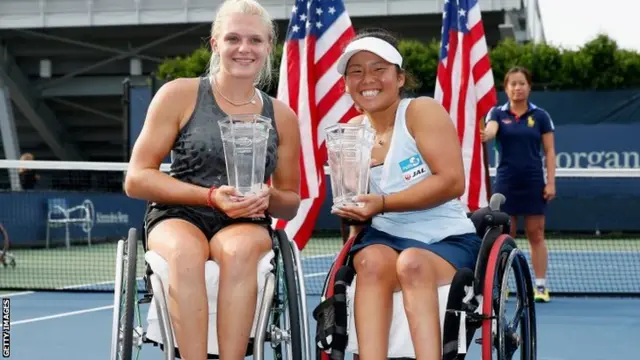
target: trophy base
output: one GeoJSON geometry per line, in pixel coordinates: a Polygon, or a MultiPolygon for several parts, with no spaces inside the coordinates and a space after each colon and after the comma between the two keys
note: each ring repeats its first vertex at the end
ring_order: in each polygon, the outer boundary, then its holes
{"type": "Polygon", "coordinates": [[[358,207],[363,207],[365,203],[359,202],[357,202],[350,199],[334,199],[333,205],[332,206],[332,210],[347,206],[358,207]]]}
{"type": "Polygon", "coordinates": [[[237,190],[239,194],[239,197],[249,197],[261,194],[265,188],[261,185],[255,185],[251,187],[237,187],[237,190]]]}

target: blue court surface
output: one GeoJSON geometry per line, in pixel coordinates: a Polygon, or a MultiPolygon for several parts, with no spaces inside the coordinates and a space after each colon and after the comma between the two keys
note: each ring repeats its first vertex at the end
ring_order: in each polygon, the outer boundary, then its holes
{"type": "MultiPolygon", "coordinates": [[[[69,360],[108,359],[110,348],[112,312],[112,294],[28,293],[11,296],[11,359],[29,360],[34,359],[65,359],[69,360]]],[[[640,299],[554,298],[552,303],[537,305],[539,360],[591,360],[634,359],[640,351],[640,299]]],[[[140,360],[162,359],[162,353],[151,345],[145,345],[139,356],[140,360]]],[[[319,302],[319,296],[308,296],[308,304],[310,312],[319,302]]],[[[467,359],[479,359],[479,345],[473,345],[473,350],[467,359]]],[[[311,336],[315,333],[315,323],[310,318],[311,336]]],[[[145,317],[147,305],[141,308],[145,317]]]]}
{"type": "MultiPolygon", "coordinates": [[[[69,360],[108,359],[110,351],[113,293],[43,293],[24,292],[0,295],[11,300],[11,359],[29,360],[36,359],[65,359],[69,360]]],[[[538,329],[538,360],[590,360],[635,359],[640,351],[640,298],[553,297],[551,303],[536,305],[538,329]]],[[[636,281],[640,275],[628,269],[640,269],[640,257],[637,252],[627,252],[623,254],[571,251],[555,251],[550,253],[549,269],[551,289],[560,288],[564,291],[572,292],[584,290],[601,291],[639,292],[640,282],[636,281]]],[[[319,255],[304,257],[303,264],[308,295],[308,310],[310,314],[318,303],[320,290],[333,256],[319,255]]],[[[163,359],[159,349],[145,344],[138,358],[142,360],[163,359]]],[[[474,344],[467,359],[480,359],[480,346],[474,344]]],[[[310,337],[313,342],[315,334],[315,321],[310,317],[310,337]]],[[[144,324],[146,317],[148,305],[142,305],[141,309],[144,324]]],[[[271,353],[266,349],[267,358],[271,360],[271,353]]]]}

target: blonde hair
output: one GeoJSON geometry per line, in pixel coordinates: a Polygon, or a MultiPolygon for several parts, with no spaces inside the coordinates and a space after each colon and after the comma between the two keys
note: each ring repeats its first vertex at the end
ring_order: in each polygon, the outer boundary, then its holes
{"type": "MultiPolygon", "coordinates": [[[[225,21],[231,14],[242,14],[259,16],[264,24],[269,30],[269,41],[272,47],[271,51],[268,55],[264,65],[254,82],[255,85],[268,85],[272,82],[273,62],[273,49],[275,48],[276,36],[276,27],[271,17],[265,9],[256,0],[225,0],[219,9],[217,13],[211,29],[211,38],[217,38],[220,34],[225,21]]],[[[214,77],[220,70],[220,56],[212,49],[209,65],[209,76],[214,77]]]]}

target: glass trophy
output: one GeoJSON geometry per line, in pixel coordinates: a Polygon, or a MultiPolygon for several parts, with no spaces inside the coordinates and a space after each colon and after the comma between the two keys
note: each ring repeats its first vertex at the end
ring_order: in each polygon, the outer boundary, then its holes
{"type": "Polygon", "coordinates": [[[328,153],[328,160],[333,198],[333,207],[348,205],[362,206],[354,201],[354,197],[368,193],[371,158],[371,152],[373,147],[375,134],[372,128],[363,124],[341,124],[332,125],[326,129],[326,145],[328,153]]]}
{"type": "Polygon", "coordinates": [[[263,189],[265,178],[266,155],[269,135],[272,128],[271,119],[258,115],[231,115],[219,121],[219,125],[225,156],[228,185],[236,188],[242,196],[248,196],[260,193],[263,189]]]}

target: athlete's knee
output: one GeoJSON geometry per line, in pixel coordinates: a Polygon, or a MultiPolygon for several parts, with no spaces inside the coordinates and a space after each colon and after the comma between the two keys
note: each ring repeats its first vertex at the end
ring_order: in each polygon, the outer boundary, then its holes
{"type": "Polygon", "coordinates": [[[208,251],[207,242],[205,236],[201,233],[192,225],[183,222],[171,221],[165,221],[157,226],[149,236],[149,245],[150,249],[157,252],[168,264],[172,272],[179,277],[189,277],[196,273],[201,275],[208,257],[208,251]]]}
{"type": "Polygon", "coordinates": [[[407,249],[399,255],[396,265],[396,270],[398,279],[402,287],[419,286],[430,286],[436,283],[436,279],[435,270],[430,260],[430,256],[428,256],[419,250],[415,249],[407,249]]]}
{"type": "Polygon", "coordinates": [[[396,254],[394,250],[382,245],[371,245],[364,248],[357,253],[354,259],[354,265],[358,278],[358,282],[362,282],[379,283],[380,285],[394,283],[396,279],[394,266],[396,254]]]}
{"type": "Polygon", "coordinates": [[[258,261],[272,248],[272,242],[267,230],[256,225],[244,224],[240,224],[233,227],[229,227],[222,230],[212,238],[211,250],[213,256],[220,264],[220,266],[230,270],[230,273],[242,273],[244,270],[256,268],[258,261]]]}

